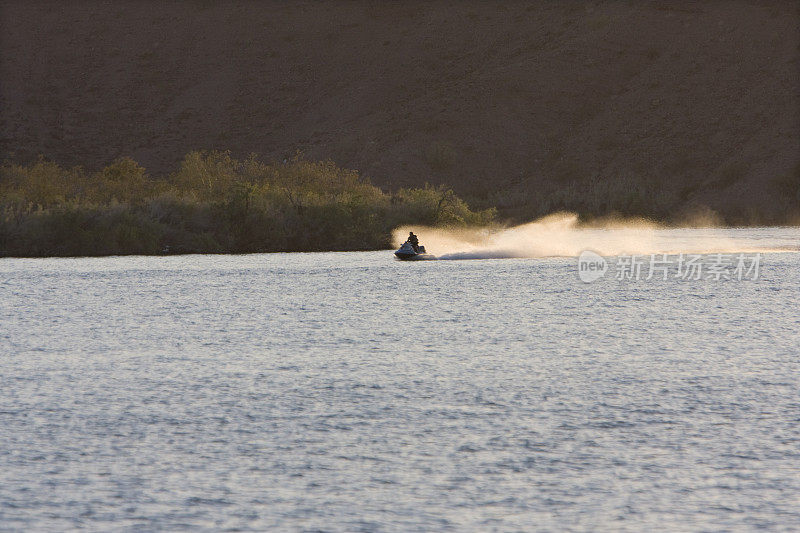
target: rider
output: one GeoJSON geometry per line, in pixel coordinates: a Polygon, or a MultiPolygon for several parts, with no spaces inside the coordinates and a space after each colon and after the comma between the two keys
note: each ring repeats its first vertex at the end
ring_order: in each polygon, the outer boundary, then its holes
{"type": "Polygon", "coordinates": [[[409,236],[407,240],[412,246],[415,252],[419,253],[419,241],[417,237],[413,232],[409,232],[409,236]]]}

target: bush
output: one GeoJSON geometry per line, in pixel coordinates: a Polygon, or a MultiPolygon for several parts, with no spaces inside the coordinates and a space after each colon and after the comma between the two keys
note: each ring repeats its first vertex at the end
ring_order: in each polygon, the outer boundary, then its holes
{"type": "Polygon", "coordinates": [[[391,246],[391,230],[398,225],[413,224],[456,226],[486,224],[494,218],[494,210],[474,212],[449,189],[431,187],[403,189],[391,197],[352,170],[340,168],[331,161],[311,162],[299,155],[284,164],[266,164],[253,157],[240,162],[224,151],[188,153],[175,173],[164,179],[151,179],[140,165],[130,158],[118,159],[96,174],[87,175],[81,168],[65,169],[42,159],[29,166],[5,164],[0,169],[0,255],[32,256],[344,250],[385,248],[391,246]]]}

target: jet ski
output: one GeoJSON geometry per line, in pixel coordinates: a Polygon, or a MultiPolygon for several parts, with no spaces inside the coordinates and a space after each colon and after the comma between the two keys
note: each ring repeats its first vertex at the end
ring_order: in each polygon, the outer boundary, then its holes
{"type": "Polygon", "coordinates": [[[426,252],[425,247],[420,245],[415,248],[411,242],[407,241],[393,254],[400,260],[414,260],[433,259],[434,256],[426,252]]]}

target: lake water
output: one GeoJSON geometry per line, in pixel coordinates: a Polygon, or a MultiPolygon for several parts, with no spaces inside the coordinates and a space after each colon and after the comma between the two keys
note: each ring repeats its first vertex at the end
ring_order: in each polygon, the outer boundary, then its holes
{"type": "MultiPolygon", "coordinates": [[[[591,284],[580,282],[575,258],[531,258],[396,262],[390,252],[51,259],[0,259],[0,530],[256,530],[359,531],[476,530],[787,530],[800,525],[800,252],[764,253],[757,280],[616,279],[612,273],[591,284]]],[[[797,228],[747,234],[797,248],[797,228]]]]}

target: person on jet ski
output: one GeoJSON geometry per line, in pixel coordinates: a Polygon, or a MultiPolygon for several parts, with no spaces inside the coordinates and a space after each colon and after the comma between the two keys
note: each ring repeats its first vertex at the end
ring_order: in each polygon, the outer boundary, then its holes
{"type": "Polygon", "coordinates": [[[409,236],[407,240],[412,246],[415,252],[419,253],[419,241],[417,237],[413,232],[409,232],[409,236]]]}

